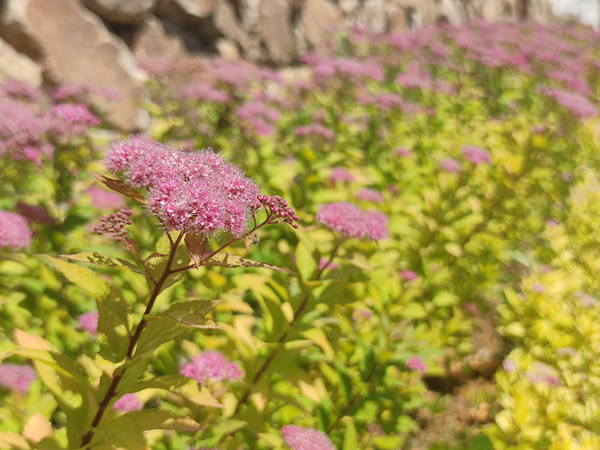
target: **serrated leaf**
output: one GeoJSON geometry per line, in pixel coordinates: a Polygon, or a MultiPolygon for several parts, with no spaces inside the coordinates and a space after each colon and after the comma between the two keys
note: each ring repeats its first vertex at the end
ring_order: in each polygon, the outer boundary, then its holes
{"type": "Polygon", "coordinates": [[[195,432],[204,428],[201,425],[192,419],[181,415],[171,411],[163,410],[141,410],[127,413],[124,415],[133,419],[143,431],[157,429],[169,429],[190,432],[195,432]]]}
{"type": "Polygon", "coordinates": [[[57,349],[50,342],[43,338],[39,336],[28,333],[18,329],[15,329],[14,334],[14,338],[17,344],[24,349],[46,350],[48,351],[57,349]]]}
{"type": "Polygon", "coordinates": [[[307,245],[301,240],[296,247],[295,257],[296,259],[296,266],[300,275],[303,280],[315,280],[319,266],[319,261],[316,252],[311,251],[307,245]]]}
{"type": "Polygon", "coordinates": [[[89,293],[91,296],[97,300],[101,300],[107,297],[111,294],[111,288],[108,282],[103,279],[99,274],[88,268],[45,255],[43,255],[70,281],[89,293]]]}
{"type": "Polygon", "coordinates": [[[41,413],[39,412],[30,417],[30,418],[23,428],[22,434],[25,438],[31,442],[36,443],[47,437],[51,437],[53,433],[52,423],[41,413]]]}
{"type": "Polygon", "coordinates": [[[250,267],[259,268],[264,268],[277,271],[284,272],[290,275],[294,275],[294,272],[287,269],[285,269],[269,264],[252,260],[224,252],[222,252],[215,255],[201,264],[204,266],[216,266],[232,268],[250,267]]]}
{"type": "Polygon", "coordinates": [[[206,314],[216,307],[220,302],[219,300],[208,301],[202,300],[195,300],[191,301],[179,302],[171,306],[159,316],[165,316],[176,320],[181,323],[190,327],[198,328],[221,329],[214,322],[213,320],[205,317],[206,314]]]}
{"type": "Polygon", "coordinates": [[[130,337],[128,314],[128,308],[117,294],[105,301],[97,300],[97,307],[99,315],[98,320],[97,334],[100,345],[99,355],[112,362],[120,362],[125,358],[129,345],[130,337]]]}
{"type": "Polygon", "coordinates": [[[110,257],[101,254],[97,252],[89,251],[85,252],[82,252],[70,255],[61,255],[62,258],[88,263],[101,266],[118,268],[132,271],[138,273],[143,274],[144,272],[137,267],[134,263],[120,258],[110,257]]]}
{"type": "Polygon", "coordinates": [[[165,390],[173,393],[185,398],[194,403],[205,406],[216,407],[222,408],[222,406],[205,387],[200,386],[197,382],[182,375],[169,375],[154,377],[148,380],[138,381],[138,390],[153,388],[165,390]]]}
{"type": "Polygon", "coordinates": [[[123,370],[125,371],[117,388],[117,393],[125,394],[126,393],[133,393],[138,391],[138,382],[145,372],[149,364],[151,356],[150,354],[137,356],[123,364],[123,370]]]}
{"type": "Polygon", "coordinates": [[[133,199],[143,204],[147,203],[142,194],[140,194],[137,190],[120,180],[110,178],[104,175],[93,173],[95,172],[90,172],[97,180],[104,184],[108,188],[128,197],[133,199]]]}
{"type": "Polygon", "coordinates": [[[201,264],[203,258],[207,243],[206,237],[202,235],[189,233],[185,235],[184,241],[189,253],[196,268],[199,268],[201,264]]]}
{"type": "Polygon", "coordinates": [[[109,422],[102,424],[95,429],[94,437],[91,443],[93,449],[95,445],[101,444],[103,441],[111,446],[102,448],[111,448],[115,450],[147,450],[148,446],[142,429],[133,418],[126,414],[115,418],[109,422]]]}

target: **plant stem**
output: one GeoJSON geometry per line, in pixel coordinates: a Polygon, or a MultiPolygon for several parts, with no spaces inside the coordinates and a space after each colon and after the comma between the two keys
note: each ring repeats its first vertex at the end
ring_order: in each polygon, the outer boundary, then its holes
{"type": "MultiPolygon", "coordinates": [[[[175,256],[176,250],[183,237],[183,232],[172,243],[170,252],[165,270],[158,281],[156,283],[143,316],[130,340],[125,360],[131,360],[134,356],[136,346],[147,321],[146,318],[150,313],[161,290],[169,275],[172,275],[171,266],[175,256]]],[[[115,395],[119,384],[127,369],[120,368],[115,372],[110,385],[103,399],[100,403],[96,414],[92,422],[90,430],[83,436],[82,443],[82,447],[87,446],[90,442],[94,433],[93,429],[97,427],[100,423],[108,406],[115,395]]]]}

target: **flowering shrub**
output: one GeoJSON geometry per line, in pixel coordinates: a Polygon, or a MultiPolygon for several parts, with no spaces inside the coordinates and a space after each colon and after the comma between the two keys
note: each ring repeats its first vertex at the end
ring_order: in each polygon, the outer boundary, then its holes
{"type": "Polygon", "coordinates": [[[0,448],[240,449],[323,448],[352,449],[453,448],[519,448],[575,448],[596,445],[597,431],[584,411],[593,411],[593,402],[579,402],[579,391],[593,399],[593,338],[595,244],[594,185],[583,166],[597,171],[597,34],[575,28],[476,23],[463,27],[444,27],[397,36],[376,36],[363,30],[340,34],[319,53],[303,55],[307,75],[295,78],[241,61],[145,61],[140,66],[152,69],[147,106],[153,120],[149,132],[114,142],[103,156],[107,136],[95,127],[111,128],[89,101],[93,96],[113,97],[105,88],[84,84],[59,87],[52,96],[17,81],[0,84],[0,161],[3,177],[0,193],[0,331],[0,356],[9,379],[1,390],[0,448]],[[483,399],[468,388],[494,376],[501,395],[483,399]],[[493,337],[497,310],[502,334],[515,348],[509,353],[479,336],[493,337]],[[435,426],[453,413],[462,422],[442,437],[435,426]]]}

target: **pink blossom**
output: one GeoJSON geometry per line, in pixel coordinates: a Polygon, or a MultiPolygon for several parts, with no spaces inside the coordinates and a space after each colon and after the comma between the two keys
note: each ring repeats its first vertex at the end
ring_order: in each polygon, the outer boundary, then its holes
{"type": "Polygon", "coordinates": [[[99,315],[97,311],[93,311],[95,312],[90,312],[82,314],[78,319],[78,323],[80,328],[88,332],[93,336],[97,336],[97,332],[99,315]]]}
{"type": "Polygon", "coordinates": [[[373,240],[383,239],[389,236],[388,225],[389,219],[383,213],[376,211],[363,211],[358,207],[349,203],[342,202],[325,205],[317,212],[316,220],[324,224],[334,231],[339,232],[344,235],[359,238],[367,237],[373,240]]]}
{"type": "Polygon", "coordinates": [[[18,213],[24,217],[29,221],[37,222],[44,225],[50,225],[54,223],[53,219],[49,216],[45,209],[40,205],[32,205],[21,202],[18,202],[15,208],[18,213]]]}
{"type": "Polygon", "coordinates": [[[52,97],[55,102],[73,101],[85,103],[88,103],[87,99],[92,95],[99,95],[110,101],[119,101],[123,96],[118,92],[112,89],[94,85],[95,84],[85,83],[76,83],[66,84],[60,87],[53,93],[52,97]]]}
{"type": "Polygon", "coordinates": [[[27,219],[18,214],[0,210],[0,250],[4,247],[8,247],[13,250],[27,247],[31,244],[32,234],[28,226],[27,219]]]}
{"type": "Polygon", "coordinates": [[[91,197],[91,204],[96,207],[103,210],[114,209],[119,209],[125,207],[125,203],[123,197],[119,194],[115,192],[106,190],[94,185],[87,190],[87,192],[91,197]]]}
{"type": "Polygon", "coordinates": [[[218,381],[225,381],[223,380],[235,381],[239,379],[243,376],[243,372],[237,363],[227,361],[223,355],[217,351],[205,351],[180,369],[180,373],[186,377],[194,379],[199,383],[203,383],[207,380],[218,381]]]}
{"type": "Polygon", "coordinates": [[[196,82],[187,86],[183,91],[183,96],[188,99],[219,103],[226,103],[233,99],[231,95],[214,87],[210,83],[202,82],[196,82]]]}
{"type": "Polygon", "coordinates": [[[376,190],[368,188],[366,188],[357,192],[356,197],[358,199],[374,203],[382,203],[384,199],[380,192],[376,190]]]}
{"type": "Polygon", "coordinates": [[[418,279],[418,275],[413,271],[409,270],[402,270],[400,273],[401,278],[408,281],[415,281],[418,279]]]}
{"type": "Polygon", "coordinates": [[[98,126],[102,121],[92,114],[87,106],[83,104],[61,104],[53,107],[49,114],[49,129],[53,134],[83,135],[92,127],[98,126]]]}
{"type": "Polygon", "coordinates": [[[36,379],[36,374],[34,370],[31,366],[8,364],[0,364],[0,386],[9,389],[17,390],[23,393],[27,392],[31,383],[36,379]]]}
{"type": "Polygon", "coordinates": [[[517,366],[515,362],[511,360],[507,359],[505,359],[502,364],[503,365],[503,369],[507,372],[513,372],[517,370],[517,366]]]}
{"type": "Polygon", "coordinates": [[[334,167],[331,172],[329,178],[333,183],[340,182],[349,182],[354,181],[355,178],[353,174],[346,169],[342,167],[334,167]]]}
{"type": "Polygon", "coordinates": [[[113,410],[121,412],[127,412],[138,411],[142,409],[142,404],[135,394],[129,393],[124,395],[113,404],[113,410]]]}
{"type": "Polygon", "coordinates": [[[335,133],[330,129],[326,127],[319,123],[314,123],[308,125],[297,127],[295,131],[297,136],[306,136],[310,135],[315,136],[322,137],[325,139],[331,140],[335,138],[335,133]]]}
{"type": "Polygon", "coordinates": [[[584,96],[574,92],[570,92],[559,89],[546,88],[541,91],[549,97],[555,100],[558,104],[567,109],[576,117],[580,119],[585,119],[597,116],[598,112],[597,108],[584,96]]]}
{"type": "Polygon", "coordinates": [[[411,151],[405,148],[396,148],[394,151],[395,154],[401,157],[409,157],[412,155],[411,151]]]}
{"type": "Polygon", "coordinates": [[[118,241],[121,241],[128,233],[125,227],[132,224],[130,217],[132,215],[132,211],[127,209],[121,209],[119,212],[110,214],[101,218],[101,223],[94,227],[94,231],[99,235],[107,234],[110,235],[118,241]]]}
{"type": "Polygon", "coordinates": [[[18,100],[22,99],[23,100],[34,102],[40,98],[40,91],[25,81],[14,79],[5,79],[0,86],[0,97],[5,96],[11,99],[18,100]]]}
{"type": "Polygon", "coordinates": [[[315,429],[302,427],[293,425],[287,425],[281,428],[281,432],[285,442],[292,450],[335,450],[335,448],[326,434],[315,429]]]}
{"type": "Polygon", "coordinates": [[[465,146],[460,149],[462,153],[468,161],[475,165],[482,164],[487,164],[491,163],[491,158],[488,152],[482,148],[474,146],[465,146]]]}
{"type": "Polygon", "coordinates": [[[258,117],[262,118],[271,122],[276,122],[280,117],[280,112],[275,109],[270,107],[264,103],[259,101],[255,101],[244,104],[237,109],[236,113],[240,118],[248,120],[258,117]]]}
{"type": "Polygon", "coordinates": [[[458,172],[461,170],[461,166],[459,162],[456,160],[452,158],[447,158],[441,161],[440,160],[440,165],[445,172],[454,173],[458,172]]]}
{"type": "Polygon", "coordinates": [[[127,140],[117,143],[106,153],[105,164],[108,170],[119,171],[124,169],[126,182],[135,188],[144,187],[148,189],[148,209],[156,215],[167,229],[209,235],[221,231],[228,231],[238,236],[242,235],[247,229],[247,222],[251,214],[260,207],[258,187],[254,181],[244,176],[243,172],[232,165],[210,149],[201,151],[177,150],[146,137],[134,136],[127,140]]]}
{"type": "Polygon", "coordinates": [[[407,365],[407,366],[410,370],[417,371],[421,374],[423,374],[427,371],[428,367],[427,366],[424,362],[421,357],[417,356],[413,356],[408,360],[407,365]]]}
{"type": "Polygon", "coordinates": [[[13,158],[19,160],[30,160],[39,165],[41,161],[41,155],[51,156],[53,152],[53,148],[43,141],[43,135],[47,130],[46,124],[38,115],[34,110],[20,103],[2,103],[0,106],[0,157],[4,154],[8,154],[13,158]]]}
{"type": "Polygon", "coordinates": [[[544,285],[540,283],[534,283],[531,287],[532,291],[537,293],[541,293],[545,292],[546,289],[544,285]]]}

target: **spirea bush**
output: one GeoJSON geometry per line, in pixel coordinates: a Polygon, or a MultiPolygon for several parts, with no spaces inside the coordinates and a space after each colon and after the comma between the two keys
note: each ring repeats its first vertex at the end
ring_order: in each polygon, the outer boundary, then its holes
{"type": "Polygon", "coordinates": [[[106,87],[78,84],[43,92],[11,79],[0,84],[0,255],[0,449],[302,449],[493,448],[593,448],[597,439],[592,400],[594,394],[593,321],[596,236],[593,175],[600,167],[597,154],[598,35],[588,29],[479,23],[467,26],[424,29],[405,35],[378,36],[361,29],[337,34],[317,52],[302,54],[303,72],[275,71],[240,61],[140,61],[150,75],[147,108],[153,119],[148,133],[117,139],[111,126],[89,102],[90,96],[117,97],[106,87]],[[489,385],[495,379],[498,395],[483,399],[469,390],[476,382],[489,385]],[[507,343],[494,346],[480,336],[493,336],[496,325],[507,343]],[[451,413],[460,423],[438,432],[451,413]]]}

